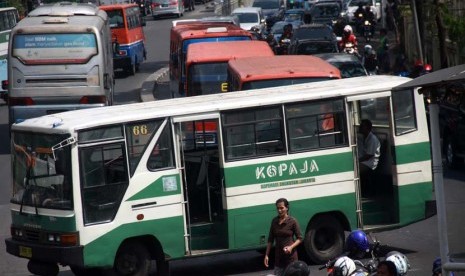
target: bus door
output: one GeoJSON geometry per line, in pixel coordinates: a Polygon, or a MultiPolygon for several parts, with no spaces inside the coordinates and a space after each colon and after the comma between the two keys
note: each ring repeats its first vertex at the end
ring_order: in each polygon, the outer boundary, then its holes
{"type": "Polygon", "coordinates": [[[183,178],[183,185],[185,200],[186,225],[188,230],[188,252],[193,255],[210,250],[221,250],[227,248],[227,236],[226,213],[223,208],[224,190],[223,179],[223,166],[220,154],[217,131],[217,127],[219,123],[219,114],[205,114],[203,115],[174,118],[176,136],[183,178]]]}
{"type": "Polygon", "coordinates": [[[394,181],[393,161],[392,150],[394,141],[392,133],[390,99],[390,92],[381,93],[350,97],[348,99],[351,116],[350,121],[353,131],[351,140],[355,163],[355,178],[357,205],[359,212],[357,213],[359,227],[367,230],[377,228],[387,227],[398,222],[397,198],[393,189],[394,181]],[[359,163],[358,159],[363,149],[364,138],[359,132],[359,128],[360,124],[363,119],[369,119],[373,126],[372,131],[380,142],[380,155],[377,167],[361,177],[360,168],[365,165],[359,163]]]}

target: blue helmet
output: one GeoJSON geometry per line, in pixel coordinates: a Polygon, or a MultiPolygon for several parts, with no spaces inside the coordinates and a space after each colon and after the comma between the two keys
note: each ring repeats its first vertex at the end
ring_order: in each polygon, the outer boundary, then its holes
{"type": "Polygon", "coordinates": [[[361,230],[353,230],[349,235],[346,240],[346,245],[347,251],[351,252],[352,253],[366,253],[370,251],[370,244],[368,240],[368,238],[365,232],[361,230]]]}
{"type": "Polygon", "coordinates": [[[442,271],[441,259],[438,257],[434,260],[432,269],[433,275],[437,275],[443,272],[442,271]]]}

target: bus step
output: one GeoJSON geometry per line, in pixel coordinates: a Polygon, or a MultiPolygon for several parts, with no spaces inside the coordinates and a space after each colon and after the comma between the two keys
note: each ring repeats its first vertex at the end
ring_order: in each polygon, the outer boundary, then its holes
{"type": "Polygon", "coordinates": [[[202,236],[192,237],[191,242],[191,246],[193,250],[210,250],[223,249],[225,248],[224,241],[223,243],[224,238],[220,235],[204,235],[206,236],[202,236]]]}
{"type": "Polygon", "coordinates": [[[392,217],[391,212],[387,211],[383,211],[365,212],[364,210],[363,221],[365,225],[380,225],[390,223],[392,223],[392,217]]]}

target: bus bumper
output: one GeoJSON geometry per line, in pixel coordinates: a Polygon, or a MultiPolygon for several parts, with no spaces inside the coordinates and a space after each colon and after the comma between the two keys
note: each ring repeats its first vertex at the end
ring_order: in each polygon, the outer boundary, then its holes
{"type": "Polygon", "coordinates": [[[84,266],[83,253],[83,246],[71,246],[67,247],[48,245],[43,245],[23,242],[14,240],[10,238],[5,239],[6,249],[7,252],[12,255],[23,258],[50,263],[57,263],[65,265],[71,265],[83,267],[84,266]]]}
{"type": "Polygon", "coordinates": [[[131,57],[127,56],[125,57],[114,57],[113,60],[113,64],[114,70],[121,69],[130,68],[132,64],[132,62],[131,57]]]}

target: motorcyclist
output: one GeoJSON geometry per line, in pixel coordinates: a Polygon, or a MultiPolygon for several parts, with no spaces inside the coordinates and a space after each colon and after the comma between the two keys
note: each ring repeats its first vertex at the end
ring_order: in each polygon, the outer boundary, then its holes
{"type": "Polygon", "coordinates": [[[344,27],[343,34],[341,41],[339,43],[339,50],[342,52],[351,43],[355,54],[358,55],[358,48],[357,50],[358,43],[356,38],[354,34],[353,33],[352,28],[349,24],[344,27]]]}
{"type": "Polygon", "coordinates": [[[371,34],[373,34],[375,29],[375,26],[376,22],[374,13],[372,11],[370,6],[368,4],[365,8],[364,21],[368,21],[370,24],[370,30],[371,34]]]}
{"type": "Polygon", "coordinates": [[[292,24],[288,24],[283,27],[283,32],[278,41],[278,45],[277,54],[287,54],[287,46],[288,48],[289,41],[292,37],[293,33],[293,29],[292,24]]]}
{"type": "Polygon", "coordinates": [[[362,30],[361,28],[363,24],[363,22],[366,16],[365,14],[365,10],[363,6],[363,2],[359,2],[358,7],[355,11],[354,13],[354,17],[356,29],[359,34],[362,30]]]}
{"type": "Polygon", "coordinates": [[[279,40],[279,44],[280,43],[285,39],[291,39],[292,37],[293,32],[293,28],[292,24],[288,24],[283,27],[283,32],[279,40]]]}
{"type": "Polygon", "coordinates": [[[378,73],[378,63],[376,53],[371,45],[365,45],[364,49],[363,58],[362,62],[365,68],[370,75],[374,75],[378,73]]]}

